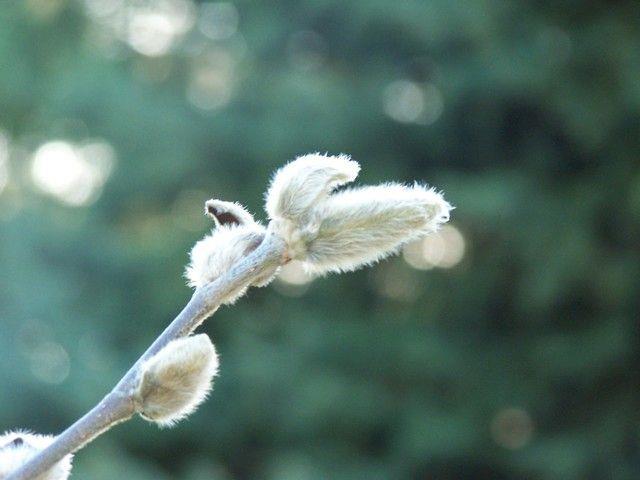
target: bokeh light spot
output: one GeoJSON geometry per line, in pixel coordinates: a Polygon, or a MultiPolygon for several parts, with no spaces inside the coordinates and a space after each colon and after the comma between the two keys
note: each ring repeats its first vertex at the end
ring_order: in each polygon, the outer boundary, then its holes
{"type": "Polygon", "coordinates": [[[389,117],[399,122],[408,123],[433,124],[440,116],[444,107],[444,101],[441,92],[435,85],[431,84],[422,85],[408,80],[397,80],[388,85],[385,90],[383,96],[383,110],[389,117]]]}
{"type": "Polygon", "coordinates": [[[494,440],[500,446],[513,450],[521,448],[528,444],[532,438],[534,426],[530,415],[524,410],[520,408],[511,407],[499,411],[492,420],[491,425],[491,433],[494,440]]]}
{"type": "Polygon", "coordinates": [[[64,141],[53,141],[40,146],[34,154],[31,169],[31,176],[34,183],[40,190],[53,196],[71,206],[80,206],[87,205],[97,198],[104,183],[110,174],[115,156],[113,150],[108,144],[101,142],[92,143],[79,147],[64,141]]]}
{"type": "Polygon", "coordinates": [[[207,53],[204,58],[200,58],[194,63],[187,88],[187,99],[195,106],[203,110],[213,110],[224,106],[231,100],[233,92],[235,62],[231,54],[227,51],[223,49],[217,49],[207,53]]]}
{"type": "Polygon", "coordinates": [[[94,26],[99,28],[90,29],[94,43],[98,43],[107,52],[112,50],[111,40],[116,39],[125,42],[135,51],[145,56],[156,57],[167,54],[173,47],[193,26],[196,20],[195,7],[191,0],[140,0],[133,2],[101,0],[85,0],[85,8],[88,15],[94,22],[94,26]]]}
{"type": "Polygon", "coordinates": [[[307,290],[309,285],[314,278],[306,272],[301,262],[295,260],[288,263],[281,268],[273,287],[281,294],[294,297],[303,295],[307,290]]]}
{"type": "Polygon", "coordinates": [[[70,362],[68,353],[60,344],[51,341],[47,341],[41,343],[29,353],[30,367],[32,374],[38,379],[46,383],[57,384],[61,383],[68,377],[70,370],[70,362]]]}
{"type": "Polygon", "coordinates": [[[234,35],[238,29],[239,21],[239,15],[235,6],[229,2],[207,2],[200,5],[200,13],[198,21],[198,29],[207,37],[213,40],[221,40],[226,39],[234,35]]]}
{"type": "Polygon", "coordinates": [[[50,325],[37,319],[28,319],[22,325],[16,337],[16,344],[26,358],[28,367],[34,377],[43,382],[53,384],[60,384],[68,377],[70,370],[70,361],[68,353],[60,344],[55,341],[50,325]]]}
{"type": "Polygon", "coordinates": [[[168,52],[174,40],[175,32],[171,20],[164,15],[153,12],[141,12],[134,15],[129,24],[128,42],[132,48],[143,55],[152,56],[159,56],[168,52]]]}
{"type": "Polygon", "coordinates": [[[427,236],[422,239],[412,242],[406,245],[403,250],[403,259],[412,267],[421,270],[428,270],[436,267],[441,268],[452,268],[461,262],[464,256],[466,247],[465,240],[460,231],[452,225],[444,225],[440,231],[427,236]]]}
{"type": "Polygon", "coordinates": [[[428,83],[423,88],[424,107],[422,116],[418,122],[428,125],[435,123],[441,115],[444,109],[444,99],[442,93],[435,85],[428,83]]]}
{"type": "Polygon", "coordinates": [[[9,179],[9,139],[4,133],[0,131],[0,194],[4,190],[8,183],[9,179]]]}

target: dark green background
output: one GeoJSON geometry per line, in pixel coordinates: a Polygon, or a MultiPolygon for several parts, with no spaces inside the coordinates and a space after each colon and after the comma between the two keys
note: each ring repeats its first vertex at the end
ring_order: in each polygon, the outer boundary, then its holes
{"type": "MultiPolygon", "coordinates": [[[[284,288],[254,289],[234,307],[221,309],[204,327],[221,353],[221,374],[210,399],[192,417],[167,431],[137,419],[117,428],[77,455],[73,479],[204,479],[636,479],[640,477],[640,339],[638,333],[640,254],[640,7],[636,1],[315,1],[248,2],[200,7],[190,1],[130,2],[11,0],[0,8],[0,128],[9,143],[8,183],[0,195],[0,429],[23,428],[58,433],[99,399],[190,298],[182,274],[188,249],[211,226],[200,210],[209,196],[243,202],[263,219],[262,196],[271,173],[284,162],[308,151],[346,152],[362,163],[361,183],[423,180],[443,189],[456,208],[451,222],[465,236],[466,252],[462,262],[452,269],[414,270],[399,256],[370,269],[316,280],[296,296],[284,288]],[[40,191],[31,179],[33,153],[54,139],[76,144],[98,141],[112,146],[116,161],[96,201],[75,207],[40,191]],[[196,24],[175,36],[167,51],[151,57],[127,44],[127,29],[144,6],[161,28],[177,19],[161,8],[186,6],[196,24]]],[[[151,46],[163,38],[152,31],[151,46]]]]}

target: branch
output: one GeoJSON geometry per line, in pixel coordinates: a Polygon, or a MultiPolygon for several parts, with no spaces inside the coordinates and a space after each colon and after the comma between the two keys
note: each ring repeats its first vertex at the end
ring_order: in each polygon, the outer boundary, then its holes
{"type": "Polygon", "coordinates": [[[273,178],[266,196],[266,209],[271,221],[266,230],[239,204],[212,199],[206,203],[206,212],[215,220],[216,228],[193,247],[186,273],[190,284],[196,287],[195,293],[183,310],[137,361],[108,395],[100,403],[4,480],[26,480],[38,478],[66,456],[77,451],[104,432],[138,413],[159,424],[169,423],[185,416],[204,396],[217,367],[214,348],[207,336],[204,341],[189,337],[201,347],[190,352],[197,363],[186,366],[184,356],[178,353],[184,345],[176,345],[175,340],[186,337],[223,304],[233,303],[250,285],[264,286],[274,279],[278,267],[293,259],[301,261],[306,271],[316,274],[350,271],[375,262],[398,251],[405,243],[431,233],[448,220],[452,207],[439,192],[416,183],[412,187],[393,183],[334,191],[338,187],[354,181],[360,166],[345,155],[333,156],[310,154],[297,159],[280,169],[273,178]],[[145,384],[152,372],[161,377],[170,371],[173,378],[156,391],[155,400],[168,396],[173,411],[162,405],[143,404],[154,395],[139,398],[145,384]],[[204,367],[188,380],[170,364],[178,358],[186,372],[196,364],[204,367]],[[195,387],[180,390],[180,381],[191,382],[195,387]],[[164,408],[172,415],[157,414],[164,408]],[[175,353],[174,359],[162,356],[175,353]],[[186,389],[189,396],[180,398],[186,389]]]}
{"type": "Polygon", "coordinates": [[[34,455],[31,459],[9,475],[5,480],[26,480],[33,479],[51,468],[66,455],[78,451],[94,439],[117,424],[129,420],[137,411],[134,395],[138,383],[140,368],[144,362],[157,353],[172,340],[189,335],[207,318],[213,314],[221,305],[251,284],[285,262],[285,244],[281,238],[268,232],[255,250],[234,265],[231,269],[216,280],[197,289],[188,303],[179,314],[135,363],[113,389],[92,409],[57,437],[48,447],[34,455]]]}

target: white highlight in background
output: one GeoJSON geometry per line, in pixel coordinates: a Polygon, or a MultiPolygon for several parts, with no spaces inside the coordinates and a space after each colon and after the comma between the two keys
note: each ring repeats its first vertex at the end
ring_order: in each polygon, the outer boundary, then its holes
{"type": "Polygon", "coordinates": [[[115,156],[112,148],[104,142],[97,142],[79,146],[63,141],[51,141],[38,148],[33,156],[31,168],[31,176],[34,183],[40,190],[71,206],[82,206],[90,204],[97,199],[112,169],[115,156]]]}
{"type": "Polygon", "coordinates": [[[0,194],[4,190],[8,183],[9,177],[9,168],[8,164],[9,160],[9,139],[4,133],[0,131],[0,194]]]}
{"type": "Polygon", "coordinates": [[[274,284],[274,288],[280,293],[287,296],[296,297],[303,295],[307,290],[313,279],[313,277],[306,272],[300,261],[293,260],[282,267],[281,268],[274,284]]]}
{"type": "Polygon", "coordinates": [[[239,23],[239,15],[235,6],[229,2],[205,2],[200,5],[200,13],[198,21],[198,28],[205,36],[213,40],[222,40],[230,38],[237,32],[239,23]]]}
{"type": "Polygon", "coordinates": [[[48,341],[40,344],[30,352],[29,356],[31,371],[35,378],[43,382],[53,384],[60,384],[66,380],[70,372],[70,358],[63,346],[55,342],[48,341]]]}
{"type": "Polygon", "coordinates": [[[434,268],[451,268],[457,265],[463,259],[466,247],[464,237],[457,228],[451,225],[445,225],[437,232],[421,239],[410,243],[405,246],[403,250],[403,256],[405,261],[412,267],[421,270],[428,270],[434,268]]]}
{"type": "Polygon", "coordinates": [[[221,48],[211,50],[194,61],[193,67],[190,73],[186,94],[189,101],[194,106],[203,110],[213,110],[225,106],[232,98],[235,79],[235,61],[230,52],[221,48]]]}
{"type": "Polygon", "coordinates": [[[140,0],[134,1],[112,0],[84,0],[85,8],[88,15],[94,22],[95,26],[99,27],[100,32],[94,32],[94,37],[101,38],[101,42],[117,39],[125,42],[135,51],[145,56],[156,57],[167,54],[184,35],[191,30],[196,20],[196,10],[192,0],[140,0]]]}
{"type": "Polygon", "coordinates": [[[389,117],[399,122],[408,123],[415,123],[429,125],[435,122],[442,114],[444,107],[444,100],[441,92],[436,86],[430,83],[425,84],[421,84],[407,80],[398,80],[389,84],[384,91],[383,98],[383,110],[389,117]]]}

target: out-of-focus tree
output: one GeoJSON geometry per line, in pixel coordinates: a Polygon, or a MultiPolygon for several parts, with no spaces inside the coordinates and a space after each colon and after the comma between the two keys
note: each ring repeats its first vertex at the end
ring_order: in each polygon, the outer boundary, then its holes
{"type": "Polygon", "coordinates": [[[211,400],[171,434],[158,434],[140,421],[116,429],[76,460],[75,475],[92,479],[309,478],[527,478],[531,479],[638,478],[640,450],[637,422],[639,349],[637,328],[640,220],[640,62],[640,13],[635,2],[468,2],[452,1],[194,2],[190,0],[28,0],[8,3],[0,10],[0,335],[1,427],[56,433],[92,405],[125,370],[189,296],[182,274],[188,248],[209,226],[200,209],[211,196],[247,202],[253,212],[262,212],[262,189],[271,171],[285,160],[309,151],[347,152],[363,164],[363,182],[423,179],[443,188],[457,208],[450,228],[372,270],[313,282],[292,268],[270,289],[253,291],[232,310],[224,310],[205,328],[218,347],[224,367],[211,400]]]}

